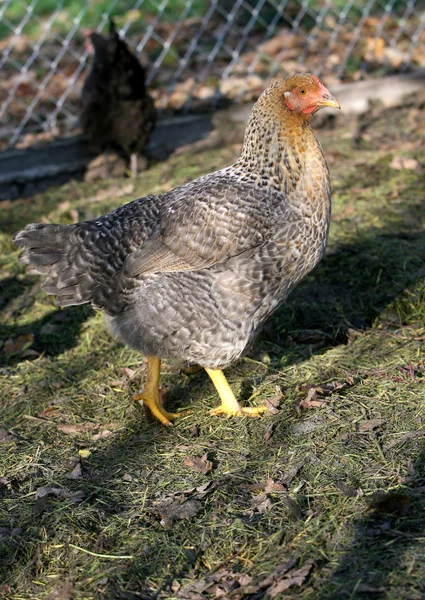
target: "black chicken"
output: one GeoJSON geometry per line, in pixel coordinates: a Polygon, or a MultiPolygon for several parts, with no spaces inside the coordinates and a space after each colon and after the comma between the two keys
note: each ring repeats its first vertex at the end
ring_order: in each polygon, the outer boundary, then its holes
{"type": "Polygon", "coordinates": [[[88,135],[92,149],[100,153],[111,148],[127,160],[131,159],[131,170],[134,177],[137,171],[137,156],[146,150],[156,119],[156,112],[153,100],[147,90],[145,81],[146,73],[136,57],[129,49],[124,40],[120,38],[111,19],[109,29],[109,37],[107,38],[96,32],[92,32],[89,37],[94,51],[94,56],[91,70],[84,84],[82,92],[82,101],[81,124],[84,132],[88,135]]]}

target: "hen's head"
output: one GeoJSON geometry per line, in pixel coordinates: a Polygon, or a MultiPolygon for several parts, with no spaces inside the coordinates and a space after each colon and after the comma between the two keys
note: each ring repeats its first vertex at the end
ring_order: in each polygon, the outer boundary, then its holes
{"type": "Polygon", "coordinates": [[[320,81],[316,75],[306,74],[297,74],[283,81],[283,90],[284,104],[289,110],[307,115],[311,114],[324,107],[329,107],[340,108],[340,104],[320,81]]]}
{"type": "Polygon", "coordinates": [[[264,92],[258,102],[261,112],[268,112],[272,111],[279,119],[286,114],[300,117],[303,121],[308,120],[311,115],[324,107],[329,107],[340,108],[340,104],[320,81],[317,76],[306,73],[300,73],[285,79],[278,80],[271,84],[264,92]]]}

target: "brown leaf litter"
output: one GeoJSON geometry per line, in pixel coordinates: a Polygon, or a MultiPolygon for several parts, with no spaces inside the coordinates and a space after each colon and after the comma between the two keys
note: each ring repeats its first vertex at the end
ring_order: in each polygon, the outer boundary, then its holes
{"type": "Polygon", "coordinates": [[[213,467],[213,463],[208,459],[208,454],[206,453],[201,456],[186,457],[183,462],[183,466],[191,468],[194,470],[204,474],[206,474],[211,471],[213,467]]]}
{"type": "Polygon", "coordinates": [[[291,558],[283,564],[279,565],[271,574],[262,579],[254,580],[253,576],[240,572],[235,572],[231,567],[224,567],[212,572],[205,577],[180,589],[177,582],[173,582],[175,597],[187,600],[205,600],[206,595],[227,600],[241,600],[255,594],[275,598],[291,587],[296,586],[300,587],[304,584],[315,564],[313,560],[308,560],[300,567],[296,567],[297,559],[291,558]]]}
{"type": "Polygon", "coordinates": [[[202,511],[204,506],[202,501],[206,495],[213,491],[214,487],[210,480],[209,482],[203,485],[169,494],[165,496],[153,504],[152,512],[161,516],[161,524],[168,529],[172,528],[174,521],[184,519],[189,519],[194,517],[202,511]]]}
{"type": "Polygon", "coordinates": [[[83,500],[84,494],[82,491],[76,491],[74,492],[67,489],[47,486],[44,486],[37,489],[35,495],[34,513],[37,517],[46,510],[51,498],[55,498],[60,500],[69,499],[73,504],[77,504],[83,500]]]}

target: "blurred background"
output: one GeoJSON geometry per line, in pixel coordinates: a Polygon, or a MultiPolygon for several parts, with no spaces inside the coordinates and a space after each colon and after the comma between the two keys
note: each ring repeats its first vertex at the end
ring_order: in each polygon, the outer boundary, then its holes
{"type": "Polygon", "coordinates": [[[274,76],[308,69],[323,77],[329,87],[340,81],[351,81],[407,71],[425,67],[425,0],[119,0],[93,0],[86,2],[75,0],[1,0],[0,7],[0,150],[28,147],[35,143],[73,134],[78,130],[79,99],[90,59],[85,44],[87,30],[107,31],[109,18],[113,16],[118,30],[148,70],[148,82],[157,107],[162,114],[210,110],[227,101],[251,102],[274,76]]]}

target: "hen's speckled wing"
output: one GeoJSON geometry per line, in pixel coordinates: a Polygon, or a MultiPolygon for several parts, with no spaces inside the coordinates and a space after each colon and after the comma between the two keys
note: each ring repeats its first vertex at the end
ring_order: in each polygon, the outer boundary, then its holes
{"type": "Polygon", "coordinates": [[[288,213],[288,206],[281,194],[272,190],[263,190],[219,172],[213,177],[202,178],[173,191],[161,207],[157,229],[153,235],[142,244],[140,248],[126,258],[123,271],[126,277],[138,277],[156,273],[197,270],[207,268],[223,260],[240,254],[247,250],[261,246],[269,237],[273,228],[273,215],[270,208],[280,200],[280,211],[288,213]]]}
{"type": "Polygon", "coordinates": [[[137,282],[152,275],[175,271],[194,271],[207,268],[252,249],[259,248],[269,239],[276,225],[273,220],[277,205],[281,213],[280,220],[290,221],[289,215],[294,216],[290,206],[280,192],[256,188],[249,182],[243,182],[225,170],[198,179],[161,196],[138,199],[96,220],[71,226],[47,225],[30,225],[14,237],[14,241],[23,247],[22,260],[32,266],[32,271],[46,276],[42,287],[46,292],[57,296],[59,304],[63,306],[90,302],[97,308],[103,308],[108,314],[118,314],[127,306],[137,282]]]}

